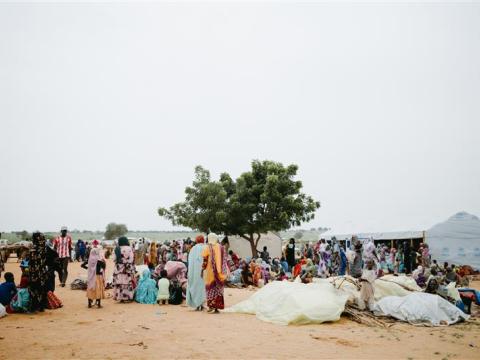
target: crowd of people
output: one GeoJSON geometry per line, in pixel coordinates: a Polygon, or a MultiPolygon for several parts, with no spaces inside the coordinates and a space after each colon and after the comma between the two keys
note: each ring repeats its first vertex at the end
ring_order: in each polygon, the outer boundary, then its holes
{"type": "Polygon", "coordinates": [[[5,282],[0,285],[0,302],[7,307],[8,312],[32,312],[61,307],[62,303],[55,294],[55,273],[58,273],[60,286],[65,286],[68,276],[68,264],[72,259],[82,262],[82,266],[87,270],[86,293],[88,309],[95,305],[100,309],[108,287],[113,288],[113,300],[120,302],[136,302],[146,304],[180,304],[185,299],[188,306],[201,312],[206,304],[209,313],[216,313],[225,307],[224,287],[261,287],[272,281],[299,281],[310,284],[316,278],[324,278],[347,275],[356,281],[360,290],[360,308],[369,308],[373,306],[375,280],[385,274],[409,274],[421,288],[428,292],[446,296],[444,289],[451,281],[465,286],[466,275],[460,268],[448,263],[441,265],[431,258],[428,245],[424,243],[414,249],[408,240],[399,244],[398,248],[374,243],[373,239],[360,240],[355,236],[350,240],[351,247],[345,247],[346,242],[320,240],[315,243],[296,244],[293,238],[284,246],[281,256],[271,257],[267,247],[257,251],[257,256],[242,258],[230,248],[228,237],[224,237],[220,243],[217,234],[199,235],[193,241],[189,238],[161,243],[141,239],[131,242],[125,237],[119,237],[113,251],[113,276],[110,282],[106,278],[106,254],[98,239],[87,243],[79,239],[72,248],[72,239],[66,228],[62,228],[60,235],[49,241],[40,233],[33,234],[33,247],[21,262],[22,276],[17,287],[12,273],[5,273],[5,282]]]}

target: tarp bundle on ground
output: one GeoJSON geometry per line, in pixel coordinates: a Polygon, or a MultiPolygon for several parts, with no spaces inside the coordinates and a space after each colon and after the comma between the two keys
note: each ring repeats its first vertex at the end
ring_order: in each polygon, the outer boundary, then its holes
{"type": "Polygon", "coordinates": [[[467,320],[469,316],[453,305],[439,296],[431,294],[417,292],[413,292],[408,295],[403,297],[393,296],[386,297],[376,302],[374,312],[379,315],[391,316],[399,320],[406,321],[413,323],[421,323],[434,326],[452,324],[462,320],[467,320]]]}
{"type": "Polygon", "coordinates": [[[284,325],[293,324],[301,324],[320,323],[330,321],[338,321],[344,309],[348,296],[345,292],[336,290],[331,283],[327,282],[313,283],[307,285],[300,283],[275,281],[267,285],[259,290],[248,299],[237,304],[225,310],[226,312],[255,314],[258,319],[271,323],[284,325]]]}
{"type": "MultiPolygon", "coordinates": [[[[276,281],[268,284],[259,290],[248,299],[237,304],[225,310],[227,312],[253,314],[260,320],[281,325],[319,323],[339,320],[347,302],[353,305],[358,303],[360,293],[353,278],[348,276],[325,279],[316,278],[312,284],[303,284],[298,282],[276,281]]],[[[422,323],[436,326],[446,324],[451,324],[470,317],[459,309],[438,295],[425,294],[419,291],[412,291],[408,289],[420,289],[412,278],[404,276],[385,276],[375,281],[375,310],[377,315],[391,316],[397,319],[414,323],[422,323]]]]}
{"type": "MultiPolygon", "coordinates": [[[[407,296],[413,291],[421,291],[421,290],[413,279],[405,276],[388,276],[388,275],[376,280],[374,284],[375,290],[375,302],[387,296],[407,296]]],[[[358,300],[360,293],[355,283],[355,279],[349,276],[343,277],[335,277],[324,280],[318,279],[314,279],[315,282],[324,281],[329,281],[333,283],[336,288],[344,291],[349,294],[349,302],[353,304],[358,304],[358,300]]]]}

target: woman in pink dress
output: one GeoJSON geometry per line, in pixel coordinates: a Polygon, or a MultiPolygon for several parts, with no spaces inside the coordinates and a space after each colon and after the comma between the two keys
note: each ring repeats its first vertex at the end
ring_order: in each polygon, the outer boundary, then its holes
{"type": "Polygon", "coordinates": [[[133,301],[134,297],[135,283],[135,276],[134,253],[126,237],[120,237],[118,241],[118,245],[115,249],[115,269],[113,275],[113,280],[114,294],[113,299],[121,302],[128,301],[133,301]]]}

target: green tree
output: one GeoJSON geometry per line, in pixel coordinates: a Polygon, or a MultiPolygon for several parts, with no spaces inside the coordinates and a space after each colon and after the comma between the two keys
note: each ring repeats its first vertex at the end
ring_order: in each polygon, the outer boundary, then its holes
{"type": "Polygon", "coordinates": [[[124,235],[128,232],[127,226],[124,224],[109,223],[106,228],[106,230],[104,234],[105,239],[110,240],[112,240],[124,235]]]}
{"type": "Polygon", "coordinates": [[[251,170],[242,174],[234,182],[228,173],[221,174],[219,181],[212,181],[209,172],[200,166],[195,167],[195,178],[191,187],[187,187],[185,191],[186,195],[185,201],[176,204],[168,208],[159,208],[158,214],[170,220],[174,225],[181,225],[200,231],[207,232],[211,231],[231,235],[237,235],[249,241],[253,257],[257,255],[257,247],[262,234],[271,231],[279,232],[312,220],[316,211],[320,205],[317,201],[301,192],[302,182],[294,179],[299,168],[295,165],[284,166],[280,163],[269,161],[262,161],[254,160],[251,165],[251,170]]]}

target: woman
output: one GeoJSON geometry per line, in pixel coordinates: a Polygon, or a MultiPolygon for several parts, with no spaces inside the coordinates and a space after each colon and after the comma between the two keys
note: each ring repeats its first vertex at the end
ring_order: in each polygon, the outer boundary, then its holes
{"type": "Polygon", "coordinates": [[[296,265],[295,256],[295,239],[293,238],[291,238],[288,245],[287,245],[285,253],[286,260],[289,266],[289,270],[292,271],[293,267],[296,265]]]}
{"type": "Polygon", "coordinates": [[[252,261],[251,271],[253,275],[253,282],[255,286],[257,286],[261,287],[265,284],[265,280],[263,277],[262,263],[262,259],[261,258],[257,258],[254,263],[252,261]],[[262,280],[262,282],[259,281],[262,280]]]}
{"type": "Polygon", "coordinates": [[[196,309],[196,311],[203,311],[203,304],[206,298],[205,285],[201,275],[203,260],[202,254],[204,247],[204,239],[203,235],[199,235],[195,238],[196,244],[190,251],[188,257],[188,280],[186,296],[187,304],[189,306],[196,309]]]}
{"type": "Polygon", "coordinates": [[[98,241],[94,240],[92,244],[93,246],[90,252],[88,260],[88,275],[87,288],[88,308],[91,308],[94,299],[98,308],[101,308],[101,300],[105,298],[105,266],[106,268],[103,252],[98,246],[98,241]]]}
{"type": "Polygon", "coordinates": [[[151,279],[151,274],[149,269],[145,269],[143,272],[140,280],[136,290],[135,297],[136,302],[144,304],[155,304],[157,300],[158,291],[155,280],[151,279]]]}
{"type": "Polygon", "coordinates": [[[171,280],[177,284],[182,288],[182,297],[184,298],[186,297],[187,285],[188,280],[187,279],[187,266],[183,262],[179,261],[167,261],[164,268],[167,271],[169,280],[171,280]]]}
{"type": "Polygon", "coordinates": [[[48,239],[46,249],[46,258],[47,276],[47,280],[46,287],[47,285],[47,291],[55,292],[55,271],[60,272],[59,262],[59,258],[58,254],[54,249],[52,241],[48,239]]]}
{"type": "Polygon", "coordinates": [[[10,308],[7,308],[7,313],[10,309],[11,312],[20,313],[28,312],[30,305],[30,295],[28,289],[28,276],[22,276],[20,284],[17,288],[17,293],[13,298],[10,304],[10,308]]]}
{"type": "Polygon", "coordinates": [[[218,236],[214,233],[210,233],[208,236],[208,245],[204,247],[202,252],[203,262],[201,274],[205,282],[207,303],[209,313],[218,313],[218,309],[224,309],[224,284],[227,277],[227,265],[225,249],[218,242],[218,236]]]}
{"type": "Polygon", "coordinates": [[[157,264],[157,244],[154,242],[153,241],[150,245],[150,263],[152,263],[155,267],[157,264]]]}
{"type": "Polygon", "coordinates": [[[113,299],[121,302],[132,301],[134,297],[135,285],[134,287],[135,275],[134,254],[126,237],[120,237],[118,241],[118,245],[115,249],[115,267],[113,275],[113,280],[114,294],[113,299]]]}
{"type": "Polygon", "coordinates": [[[44,235],[39,232],[32,233],[32,240],[33,246],[30,251],[29,274],[29,290],[31,299],[30,304],[30,312],[38,311],[43,312],[48,305],[48,291],[47,287],[48,271],[46,264],[46,243],[44,235]]]}

